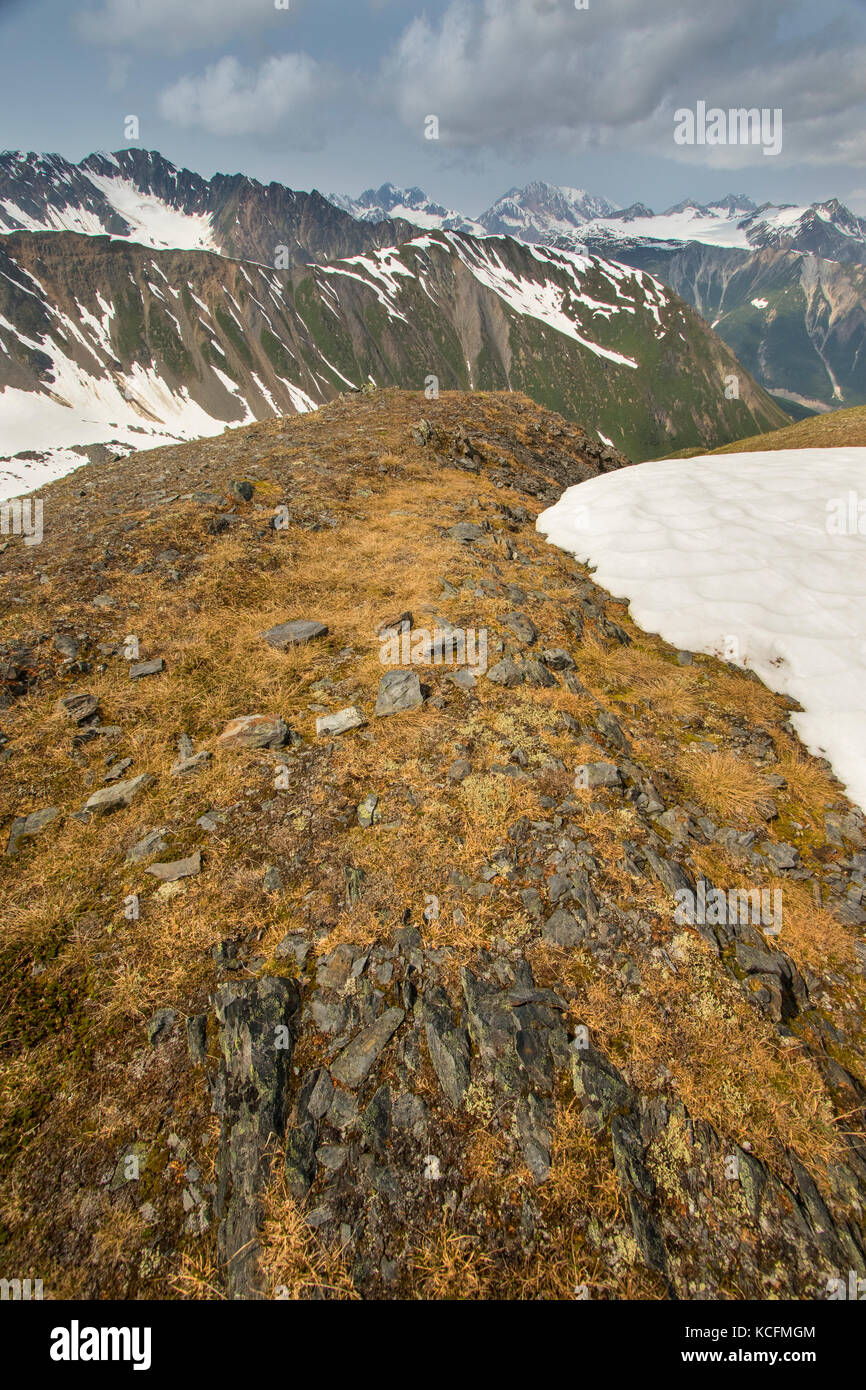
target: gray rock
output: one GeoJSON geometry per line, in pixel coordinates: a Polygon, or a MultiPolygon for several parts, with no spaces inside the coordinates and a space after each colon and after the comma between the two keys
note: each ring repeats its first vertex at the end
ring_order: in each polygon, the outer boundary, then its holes
{"type": "Polygon", "coordinates": [[[448,672],[446,678],[461,690],[470,691],[474,689],[476,684],[476,674],[471,668],[461,668],[456,671],[448,672]]]}
{"type": "Polygon", "coordinates": [[[516,1112],[516,1124],[521,1151],[536,1184],[541,1184],[549,1177],[551,1165],[551,1118],[547,1108],[537,1096],[530,1094],[519,1100],[516,1112]]]}
{"type": "Polygon", "coordinates": [[[123,775],[133,764],[133,757],[126,757],[113,764],[102,780],[106,783],[116,782],[121,779],[123,775]]]}
{"type": "Polygon", "coordinates": [[[277,946],[274,953],[277,958],[294,958],[299,968],[303,968],[310,951],[310,944],[303,932],[289,933],[277,946]]]}
{"type": "Polygon", "coordinates": [[[154,783],[156,779],[150,774],[142,774],[134,779],[101,789],[92,795],[83,807],[83,812],[96,813],[108,813],[130,806],[139,793],[154,783]]]}
{"type": "Polygon", "coordinates": [[[331,1104],[327,1113],[327,1122],[341,1133],[345,1132],[353,1128],[358,1120],[358,1107],[355,1098],[347,1090],[336,1090],[331,1104]]]}
{"type": "Polygon", "coordinates": [[[206,1033],[207,1023],[207,1014],[187,1017],[186,1024],[187,1045],[190,1061],[194,1066],[203,1065],[207,1059],[206,1033]]]}
{"type": "Polygon", "coordinates": [[[318,1136],[318,1127],[315,1121],[307,1121],[297,1126],[289,1128],[286,1135],[285,1168],[287,1187],[291,1195],[297,1200],[302,1200],[306,1195],[313,1182],[316,1171],[315,1148],[318,1136]]]}
{"type": "Polygon", "coordinates": [[[555,687],[558,683],[556,678],[548,668],[540,662],[535,660],[529,660],[523,664],[523,676],[526,683],[534,687],[547,688],[555,687]]]}
{"type": "Polygon", "coordinates": [[[93,694],[82,692],[63,698],[59,703],[59,708],[71,722],[79,725],[93,718],[98,712],[98,700],[93,694]]]}
{"type": "Polygon", "coordinates": [[[391,1125],[391,1094],[389,1084],[385,1083],[376,1092],[363,1113],[361,1120],[361,1131],[369,1147],[379,1154],[383,1153],[390,1133],[391,1125]]]}
{"type": "Polygon", "coordinates": [[[655,875],[665,888],[674,896],[679,892],[685,890],[695,894],[695,883],[684,870],[675,862],[665,858],[649,848],[644,846],[643,853],[655,875]]]}
{"type": "Polygon", "coordinates": [[[762,852],[775,868],[783,870],[798,868],[800,861],[799,851],[795,847],[785,843],[767,842],[761,846],[762,852]]]}
{"type": "Polygon", "coordinates": [[[378,1059],[390,1039],[405,1019],[405,1012],[402,1008],[394,1007],[385,1011],[380,1018],[359,1032],[349,1045],[343,1050],[330,1069],[333,1078],[350,1089],[355,1089],[361,1085],[378,1059]]]}
{"type": "Polygon", "coordinates": [[[271,866],[266,869],[263,880],[263,890],[267,893],[272,894],[276,894],[281,892],[283,888],[283,879],[280,870],[275,866],[271,866]]]}
{"type": "Polygon", "coordinates": [[[586,939],[587,929],[586,924],[571,913],[558,907],[547,921],[542,930],[543,939],[555,945],[568,948],[577,946],[586,939]]]}
{"type": "Polygon", "coordinates": [[[432,1064],[442,1089],[453,1108],[458,1109],[470,1082],[470,1062],[471,1052],[469,1035],[466,1029],[458,1026],[445,991],[439,986],[429,989],[424,997],[422,1012],[426,1038],[432,1064]]]}
{"type": "Polygon", "coordinates": [[[217,740],[218,746],[225,748],[282,748],[289,738],[289,728],[281,718],[274,718],[258,714],[241,716],[229,722],[217,740]]]}
{"type": "Polygon", "coordinates": [[[154,853],[161,853],[167,848],[167,844],[163,837],[164,831],[160,829],[154,829],[132,847],[126,857],[126,863],[139,863],[154,853]]]}
{"type": "Polygon", "coordinates": [[[484,537],[485,533],[482,527],[469,522],[460,522],[448,530],[447,535],[452,539],[461,543],[466,544],[480,540],[484,537]]]}
{"type": "Polygon", "coordinates": [[[70,634],[63,633],[55,636],[53,643],[55,650],[68,660],[75,660],[78,656],[80,649],[80,645],[77,639],[70,634]]]}
{"type": "Polygon", "coordinates": [[[147,1027],[147,1033],[148,1041],[154,1046],[163,1041],[168,1037],[174,1026],[177,1016],[175,1010],[168,1008],[163,1008],[156,1011],[148,1022],[147,1027]]]}
{"type": "Polygon", "coordinates": [[[367,722],[361,710],[357,706],[352,706],[333,714],[324,715],[316,719],[316,732],[318,736],[336,736],[348,731],[365,726],[367,722]]]}
{"type": "Polygon", "coordinates": [[[149,866],[145,871],[164,883],[174,882],[185,877],[196,875],[201,872],[201,851],[196,851],[191,857],[168,863],[157,863],[149,866]]]}
{"type": "Polygon", "coordinates": [[[556,648],[551,648],[541,651],[541,661],[553,671],[573,671],[576,667],[573,659],[564,649],[556,648]]]}
{"type": "Polygon", "coordinates": [[[573,1049],[571,1059],[573,1085],[576,1096],[590,1112],[591,1123],[596,1127],[605,1123],[617,1112],[625,1114],[632,1110],[633,1098],[631,1090],[616,1067],[593,1047],[573,1049]]]}
{"type": "Polygon", "coordinates": [[[330,1075],[325,1068],[316,1068],[306,1074],[298,1101],[298,1113],[300,1118],[305,1119],[320,1120],[326,1115],[332,1103],[335,1091],[330,1075]]]}
{"type": "Polygon", "coordinates": [[[173,777],[180,777],[194,774],[199,771],[210,761],[212,756],[210,752],[203,750],[179,761],[172,766],[170,774],[173,777]]]}
{"type": "Polygon", "coordinates": [[[217,1248],[227,1271],[228,1293],[231,1298],[262,1298],[259,1264],[262,1189],[270,1173],[269,1144],[284,1131],[299,999],[297,988],[291,981],[269,977],[221,985],[213,997],[222,1059],[214,1094],[214,1107],[222,1122],[217,1162],[218,1180],[214,1212],[220,1222],[217,1248]]]}
{"type": "Polygon", "coordinates": [[[284,651],[293,646],[302,645],[316,638],[328,635],[328,626],[316,620],[290,620],[272,627],[259,635],[269,645],[278,650],[284,651]]]}
{"type": "Polygon", "coordinates": [[[458,784],[464,780],[472,771],[471,764],[465,759],[458,759],[449,767],[447,775],[449,780],[453,783],[458,784]]]}
{"type": "Polygon", "coordinates": [[[161,658],[157,658],[144,662],[130,665],[129,672],[129,676],[130,680],[136,680],[160,673],[165,669],[165,661],[161,658]]]}
{"type": "Polygon", "coordinates": [[[381,679],[375,708],[376,717],[385,717],[400,712],[417,708],[423,701],[418,674],[414,671],[393,670],[386,673],[381,679]]]}
{"type": "Polygon", "coordinates": [[[621,1185],[626,1192],[630,1186],[647,1198],[652,1198],[654,1194],[654,1185],[643,1158],[643,1147],[637,1127],[631,1117],[618,1113],[613,1115],[610,1129],[613,1153],[618,1177],[621,1185]]]}
{"type": "Polygon", "coordinates": [[[10,832],[5,854],[10,857],[16,853],[21,839],[38,834],[56,819],[60,813],[58,808],[47,807],[14,820],[10,832]]]}
{"type": "Polygon", "coordinates": [[[345,1162],[348,1155],[348,1147],[335,1145],[324,1145],[317,1149],[315,1155],[317,1162],[328,1170],[334,1172],[339,1170],[345,1162]]]}
{"type": "Polygon", "coordinates": [[[532,620],[525,614],[521,612],[512,612],[502,619],[503,624],[508,627],[519,641],[526,644],[532,644],[537,640],[538,632],[532,620]]]}
{"type": "Polygon", "coordinates": [[[596,727],[608,743],[620,749],[630,756],[631,752],[630,745],[618,720],[606,710],[600,710],[596,716],[596,727]]]}
{"type": "Polygon", "coordinates": [[[381,813],[377,810],[379,798],[375,793],[370,793],[357,808],[357,819],[360,826],[368,829],[381,820],[381,813]]]}
{"type": "Polygon", "coordinates": [[[657,1222],[651,1213],[644,1199],[636,1191],[629,1191],[627,1195],[629,1214],[633,1235],[644,1262],[648,1268],[664,1273],[667,1265],[666,1252],[662,1235],[657,1222]]]}
{"type": "Polygon", "coordinates": [[[522,683],[524,679],[524,671],[523,666],[516,663],[508,657],[488,669],[487,678],[494,683],[510,688],[514,687],[522,683]]]}

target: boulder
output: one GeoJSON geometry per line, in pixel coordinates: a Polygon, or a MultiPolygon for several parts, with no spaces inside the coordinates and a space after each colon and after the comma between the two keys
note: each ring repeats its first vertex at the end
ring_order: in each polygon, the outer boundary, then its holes
{"type": "Polygon", "coordinates": [[[375,716],[382,717],[419,707],[423,702],[418,673],[413,671],[393,670],[386,673],[381,679],[375,708],[375,716]]]}
{"type": "Polygon", "coordinates": [[[270,646],[278,650],[284,651],[293,646],[302,645],[314,639],[327,635],[329,629],[325,624],[314,620],[290,620],[272,627],[259,635],[270,646]]]}

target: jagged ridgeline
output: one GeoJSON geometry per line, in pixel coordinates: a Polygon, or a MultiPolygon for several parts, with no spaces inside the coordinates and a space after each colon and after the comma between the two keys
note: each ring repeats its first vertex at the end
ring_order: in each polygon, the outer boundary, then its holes
{"type": "MultiPolygon", "coordinates": [[[[9,537],[0,570],[0,815],[4,851],[0,859],[0,1273],[41,1278],[47,1297],[802,1299],[857,1297],[863,1285],[866,1188],[864,1018],[866,825],[827,768],[798,745],[787,701],[715,658],[675,651],[642,631],[581,566],[542,540],[534,519],[569,486],[628,460],[571,423],[518,394],[387,392],[347,395],[319,410],[89,468],[42,488],[44,544],[9,537]],[[438,660],[435,632],[466,659],[438,660]]],[[[461,273],[434,242],[427,276],[461,273]]]]}
{"type": "Polygon", "coordinates": [[[435,379],[441,389],[518,389],[600,435],[633,458],[647,458],[689,446],[709,447],[784,424],[788,418],[740,366],[731,351],[687,305],[649,275],[601,259],[494,238],[438,232],[343,260],[279,270],[198,250],[154,251],[129,242],[66,232],[23,232],[0,238],[0,417],[5,453],[36,457],[49,445],[141,447],[151,440],[212,434],[229,425],[310,408],[372,378],[380,385],[421,386],[435,379]]]}

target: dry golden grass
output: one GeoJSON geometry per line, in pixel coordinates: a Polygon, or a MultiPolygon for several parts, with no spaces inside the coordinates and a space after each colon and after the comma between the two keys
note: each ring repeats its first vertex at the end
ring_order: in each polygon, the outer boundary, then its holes
{"type": "Polygon", "coordinates": [[[749,679],[718,662],[713,664],[711,684],[707,692],[707,698],[715,710],[734,716],[748,725],[769,728],[782,722],[791,707],[791,702],[770,690],[759,682],[749,679]]]}
{"type": "Polygon", "coordinates": [[[262,1254],[260,1263],[263,1285],[271,1298],[293,1301],[324,1298],[343,1300],[357,1299],[349,1268],[348,1253],[337,1245],[330,1245],[323,1241],[307,1223],[301,1209],[285,1188],[284,1162],[275,1161],[272,1181],[265,1198],[265,1216],[262,1231],[262,1254]]]}
{"type": "Polygon", "coordinates": [[[842,410],[837,410],[818,414],[768,433],[747,438],[721,447],[713,452],[720,454],[732,454],[759,451],[802,448],[859,446],[866,445],[866,406],[857,406],[842,410]]]}
{"type": "Polygon", "coordinates": [[[184,1250],[180,1256],[175,1270],[169,1277],[170,1286],[182,1299],[192,1299],[204,1301],[225,1300],[226,1295],[220,1284],[220,1275],[213,1259],[209,1254],[193,1254],[184,1250]]]}
{"type": "Polygon", "coordinates": [[[419,1249],[410,1253],[408,1261],[416,1298],[452,1301],[478,1300],[488,1296],[493,1270],[491,1258],[476,1248],[473,1239],[456,1231],[446,1214],[442,1219],[440,1226],[427,1235],[419,1249]]]}
{"type": "Polygon", "coordinates": [[[798,804],[804,813],[819,821],[823,821],[822,810],[839,801],[839,786],[825,770],[809,757],[787,736],[783,735],[776,740],[779,758],[776,770],[785,780],[789,794],[798,804]]]}
{"type": "Polygon", "coordinates": [[[627,647],[617,645],[605,647],[590,634],[582,644],[579,671],[581,680],[599,693],[625,701],[642,702],[650,707],[655,718],[671,721],[684,721],[697,715],[703,709],[705,679],[696,667],[679,667],[669,656],[665,657],[644,638],[627,647]]]}
{"type": "Polygon", "coordinates": [[[807,968],[818,973],[850,967],[855,963],[854,943],[856,938],[852,930],[847,928],[826,908],[816,906],[809,885],[798,882],[774,880],[768,886],[782,892],[782,931],[778,943],[798,966],[807,968]]]}
{"type": "Polygon", "coordinates": [[[695,745],[687,745],[677,766],[689,798],[706,807],[709,815],[720,822],[744,827],[767,817],[773,806],[773,788],[755,765],[729,751],[709,752],[695,745]]]}
{"type": "Polygon", "coordinates": [[[523,1298],[566,1299],[585,1298],[656,1299],[665,1297],[662,1281],[643,1267],[629,1226],[629,1218],[611,1154],[593,1137],[582,1119],[579,1104],[573,1099],[557,1105],[551,1171],[548,1180],[538,1191],[538,1201],[553,1237],[542,1258],[536,1257],[522,1273],[519,1296],[523,1298]],[[602,1235],[607,1247],[604,1257],[599,1253],[598,1242],[602,1235]]]}
{"type": "Polygon", "coordinates": [[[773,1026],[753,1009],[735,983],[721,973],[703,942],[684,932],[678,937],[677,974],[657,969],[642,969],[641,991],[618,998],[598,980],[586,989],[581,1020],[606,1051],[626,1060],[638,1089],[651,1090],[657,1085],[660,1068],[670,1068],[689,1114],[709,1120],[718,1132],[741,1143],[747,1139],[759,1155],[772,1166],[779,1159],[780,1145],[809,1156],[820,1167],[841,1158],[842,1149],[829,1100],[817,1067],[801,1048],[781,1046],[773,1026]]]}

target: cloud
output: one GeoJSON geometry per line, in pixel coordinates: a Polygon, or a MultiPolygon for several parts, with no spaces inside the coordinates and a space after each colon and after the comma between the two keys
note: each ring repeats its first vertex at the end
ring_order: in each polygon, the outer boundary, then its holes
{"type": "Polygon", "coordinates": [[[226,56],[197,75],[186,75],[162,92],[159,99],[160,115],[180,126],[197,127],[219,136],[242,136],[251,134],[286,133],[282,124],[287,117],[300,117],[317,109],[332,87],[333,81],[328,71],[305,54],[289,53],[269,58],[256,66],[245,67],[234,57],[226,56]]]}
{"type": "Polygon", "coordinates": [[[552,147],[563,149],[642,149],[658,155],[732,168],[762,160],[761,149],[750,146],[679,147],[673,142],[674,110],[701,100],[718,107],[782,107],[785,117],[784,161],[866,163],[866,94],[861,76],[866,68],[866,26],[861,15],[849,14],[847,22],[831,18],[815,33],[815,16],[804,0],[688,0],[605,0],[580,11],[566,0],[452,0],[438,22],[421,15],[410,23],[382,64],[381,81],[406,126],[421,133],[426,115],[438,115],[443,145],[487,147],[512,154],[552,147]]]}
{"type": "Polygon", "coordinates": [[[138,48],[177,53],[216,44],[235,34],[242,34],[276,21],[286,22],[289,10],[276,10],[273,0],[134,0],[102,0],[96,8],[80,10],[75,19],[77,29],[85,39],[106,46],[138,48]]]}

